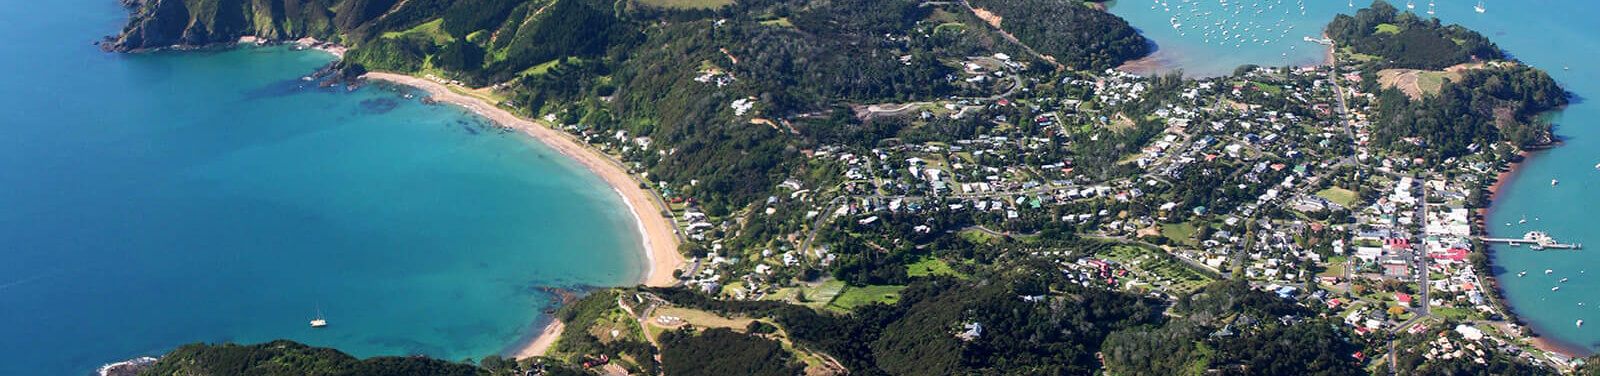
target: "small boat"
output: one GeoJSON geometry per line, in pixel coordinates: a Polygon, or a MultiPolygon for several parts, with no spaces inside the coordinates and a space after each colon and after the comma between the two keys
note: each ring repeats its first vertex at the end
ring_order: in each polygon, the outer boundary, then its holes
{"type": "Polygon", "coordinates": [[[1595,167],[1596,169],[1600,169],[1600,164],[1596,164],[1595,167]]]}
{"type": "Polygon", "coordinates": [[[1564,283],[1568,281],[1570,279],[1566,278],[1562,278],[1557,282],[1562,283],[1564,283]]]}
{"type": "Polygon", "coordinates": [[[1552,179],[1551,184],[1553,186],[1555,186],[1560,183],[1559,182],[1557,179],[1552,179]]]}
{"type": "Polygon", "coordinates": [[[1517,223],[1522,224],[1528,223],[1527,222],[1528,220],[1524,217],[1517,223]]]}
{"type": "Polygon", "coordinates": [[[322,313],[320,311],[320,306],[317,309],[317,318],[310,321],[310,326],[314,328],[321,328],[327,326],[327,321],[323,317],[322,313]]]}
{"type": "Polygon", "coordinates": [[[1576,325],[1577,327],[1581,327],[1583,324],[1583,319],[1582,321],[1581,319],[1576,321],[1576,325]]]}
{"type": "Polygon", "coordinates": [[[1544,271],[1545,274],[1549,274],[1553,273],[1553,270],[1549,269],[1548,269],[1544,271]]]}
{"type": "Polygon", "coordinates": [[[1483,0],[1480,0],[1478,4],[1474,7],[1474,10],[1478,13],[1485,13],[1486,11],[1485,4],[1483,0]]]}
{"type": "Polygon", "coordinates": [[[1517,277],[1519,277],[1519,278],[1524,276],[1528,273],[1525,271],[1520,271],[1522,272],[1518,273],[1517,277]]]}
{"type": "Polygon", "coordinates": [[[1411,2],[1413,1],[1408,0],[1406,6],[1409,9],[1415,9],[1415,5],[1411,2]]]}
{"type": "Polygon", "coordinates": [[[1561,288],[1558,286],[1554,287],[1552,287],[1551,291],[1557,291],[1561,288]]]}

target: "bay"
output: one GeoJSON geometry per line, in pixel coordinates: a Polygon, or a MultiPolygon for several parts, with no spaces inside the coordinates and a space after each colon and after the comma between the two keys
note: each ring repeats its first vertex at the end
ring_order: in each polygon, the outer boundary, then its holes
{"type": "Polygon", "coordinates": [[[84,375],[104,363],[163,352],[196,341],[255,343],[284,337],[361,356],[422,354],[452,360],[496,354],[518,344],[543,321],[551,297],[537,288],[632,284],[644,273],[639,234],[620,198],[587,170],[528,137],[495,129],[486,120],[451,106],[422,104],[405,89],[370,86],[355,90],[317,87],[299,79],[335,59],[329,54],[278,47],[125,55],[100,52],[91,42],[120,29],[127,16],[114,0],[0,3],[0,35],[18,36],[1,45],[0,126],[0,324],[0,375],[84,375]],[[321,309],[331,326],[314,330],[306,324],[321,309]]]}

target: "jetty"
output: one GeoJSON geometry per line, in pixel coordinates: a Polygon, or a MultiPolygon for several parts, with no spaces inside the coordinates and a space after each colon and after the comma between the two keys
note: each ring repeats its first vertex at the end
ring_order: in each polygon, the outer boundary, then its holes
{"type": "Polygon", "coordinates": [[[1308,36],[1302,38],[1308,42],[1315,43],[1326,46],[1334,46],[1333,40],[1329,38],[1315,38],[1308,36]]]}
{"type": "Polygon", "coordinates": [[[1525,234],[1524,238],[1502,238],[1480,237],[1479,240],[1485,243],[1504,243],[1515,247],[1524,244],[1530,244],[1534,250],[1553,249],[1561,249],[1582,250],[1582,243],[1577,243],[1567,244],[1556,241],[1556,239],[1541,231],[1532,231],[1525,234]]]}

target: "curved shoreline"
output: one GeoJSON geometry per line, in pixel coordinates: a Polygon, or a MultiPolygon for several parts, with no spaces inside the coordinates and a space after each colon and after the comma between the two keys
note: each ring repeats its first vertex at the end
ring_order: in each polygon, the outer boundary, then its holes
{"type": "MultiPolygon", "coordinates": [[[[1495,299],[1506,312],[1518,319],[1513,324],[1527,328],[1532,335],[1527,336],[1529,343],[1538,349],[1576,359],[1584,357],[1595,352],[1578,344],[1565,341],[1555,337],[1546,335],[1547,331],[1539,325],[1516,314],[1516,308],[1509,298],[1504,287],[1500,285],[1498,276],[1488,275],[1494,279],[1495,299]]],[[[1477,210],[1479,230],[1486,236],[1492,228],[1490,218],[1501,195],[1506,193],[1509,182],[1517,179],[1524,165],[1530,162],[1537,152],[1548,148],[1533,150],[1519,150],[1517,161],[1508,163],[1496,176],[1493,184],[1486,188],[1489,204],[1477,210]]],[[[1494,266],[1498,264],[1493,254],[1498,251],[1485,244],[1485,251],[1489,252],[1489,264],[1494,266]]]]}
{"type": "MultiPolygon", "coordinates": [[[[647,286],[665,287],[674,285],[679,281],[671,274],[686,265],[685,259],[677,250],[679,242],[675,225],[671,219],[662,215],[666,208],[655,193],[639,188],[640,182],[627,172],[620,163],[596,150],[590,148],[566,133],[517,116],[481,99],[455,92],[445,85],[423,78],[387,72],[368,72],[361,78],[383,81],[417,88],[428,92],[434,100],[459,106],[492,120],[502,126],[520,131],[583,166],[602,180],[620,197],[634,219],[641,238],[646,267],[639,283],[647,286]],[[646,208],[653,208],[660,211],[645,213],[646,208]]],[[[554,343],[564,327],[560,321],[553,319],[525,344],[518,345],[505,352],[519,358],[543,355],[554,343]]]]}
{"type": "Polygon", "coordinates": [[[637,187],[639,183],[615,161],[581,144],[564,133],[525,119],[473,97],[452,91],[444,85],[422,78],[386,72],[368,72],[361,77],[414,87],[429,92],[435,101],[457,105],[489,118],[502,126],[517,130],[539,141],[582,165],[602,180],[621,198],[635,220],[641,235],[644,255],[648,265],[639,283],[649,286],[658,287],[670,286],[678,282],[670,273],[684,265],[684,259],[677,251],[678,242],[673,225],[658,212],[644,213],[642,208],[661,208],[653,194],[637,187]]]}

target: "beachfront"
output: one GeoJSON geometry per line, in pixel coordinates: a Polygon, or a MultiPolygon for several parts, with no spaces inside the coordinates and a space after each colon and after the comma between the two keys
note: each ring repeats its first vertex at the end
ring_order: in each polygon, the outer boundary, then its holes
{"type": "MultiPolygon", "coordinates": [[[[502,126],[517,130],[535,139],[577,162],[596,175],[621,197],[636,220],[643,242],[643,248],[647,263],[646,270],[640,282],[646,286],[661,287],[674,285],[677,281],[672,272],[685,266],[685,258],[677,251],[679,242],[673,223],[667,218],[660,215],[663,205],[655,194],[639,187],[639,183],[614,160],[598,151],[589,148],[564,133],[530,120],[524,119],[475,97],[455,92],[443,84],[422,78],[386,72],[369,72],[362,77],[419,88],[429,92],[435,101],[457,105],[489,118],[502,126]]],[[[547,351],[561,332],[563,324],[553,319],[536,337],[513,353],[519,358],[541,355],[547,351]]]]}
{"type": "Polygon", "coordinates": [[[392,82],[429,91],[435,101],[457,105],[489,118],[502,126],[517,130],[535,139],[577,162],[599,177],[621,196],[638,223],[648,264],[645,275],[640,282],[645,285],[659,287],[670,286],[677,282],[671,272],[683,267],[685,260],[677,251],[678,241],[673,224],[660,214],[661,208],[659,199],[652,193],[639,188],[639,182],[635,180],[613,159],[586,147],[566,134],[529,120],[517,116],[477,98],[455,92],[442,84],[422,78],[383,72],[368,72],[363,78],[392,82]]]}

